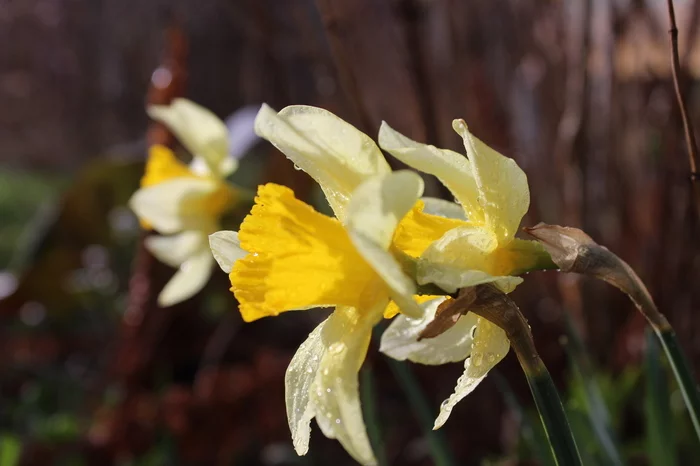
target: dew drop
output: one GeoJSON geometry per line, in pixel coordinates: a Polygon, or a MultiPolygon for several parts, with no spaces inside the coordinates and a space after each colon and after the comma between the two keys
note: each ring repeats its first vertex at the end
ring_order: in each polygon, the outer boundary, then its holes
{"type": "Polygon", "coordinates": [[[450,401],[451,400],[447,399],[443,401],[440,406],[442,408],[440,409],[445,409],[449,405],[450,401]]]}
{"type": "Polygon", "coordinates": [[[471,328],[470,332],[471,338],[474,339],[476,335],[477,330],[477,326],[475,325],[471,328]]]}
{"type": "Polygon", "coordinates": [[[336,342],[336,343],[331,344],[328,350],[332,353],[336,354],[340,353],[345,350],[345,344],[340,342],[336,342]]]}
{"type": "Polygon", "coordinates": [[[327,393],[331,393],[332,389],[331,391],[331,388],[327,388],[326,391],[327,393]]]}
{"type": "Polygon", "coordinates": [[[477,353],[472,356],[474,366],[477,367],[481,366],[481,365],[483,361],[483,354],[481,353],[477,353]]]}
{"type": "Polygon", "coordinates": [[[337,418],[335,420],[336,425],[337,424],[341,424],[341,419],[337,418]]]}

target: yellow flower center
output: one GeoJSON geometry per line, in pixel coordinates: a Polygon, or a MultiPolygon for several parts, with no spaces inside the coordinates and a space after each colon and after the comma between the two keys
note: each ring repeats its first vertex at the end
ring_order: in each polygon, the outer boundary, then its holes
{"type": "Polygon", "coordinates": [[[422,201],[418,201],[407,215],[402,219],[397,228],[393,237],[392,246],[412,257],[419,257],[431,243],[437,240],[441,237],[448,231],[456,227],[468,225],[468,223],[462,220],[447,218],[425,213],[423,212],[424,204],[422,201]]]}
{"type": "Polygon", "coordinates": [[[146,187],[153,186],[178,177],[196,177],[196,175],[191,171],[187,165],[180,161],[170,149],[161,145],[152,145],[149,150],[149,155],[145,169],[145,173],[141,180],[141,187],[146,187]]]}
{"type": "MultiPolygon", "coordinates": [[[[171,149],[161,145],[154,145],[149,148],[149,155],[146,165],[144,175],[141,180],[141,187],[145,188],[153,186],[179,178],[203,178],[215,180],[218,185],[217,189],[207,196],[197,202],[197,210],[202,211],[212,218],[218,218],[237,198],[237,192],[224,181],[214,177],[197,175],[185,164],[178,159],[171,149]]],[[[146,219],[140,219],[141,226],[149,231],[152,227],[146,219]]]]}
{"type": "Polygon", "coordinates": [[[241,247],[249,253],[246,257],[236,262],[230,274],[232,290],[240,304],[239,309],[245,321],[252,321],[262,317],[276,315],[283,311],[303,309],[311,307],[345,305],[362,309],[376,301],[378,294],[389,295],[386,286],[373,269],[367,264],[354,247],[345,229],[338,220],[319,213],[307,204],[297,199],[289,188],[274,184],[267,184],[259,187],[254,207],[241,225],[239,236],[241,247]]]}

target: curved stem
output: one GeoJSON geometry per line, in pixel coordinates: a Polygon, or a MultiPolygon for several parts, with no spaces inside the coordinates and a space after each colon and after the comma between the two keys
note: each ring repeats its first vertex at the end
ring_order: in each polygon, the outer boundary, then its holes
{"type": "Polygon", "coordinates": [[[525,374],[544,428],[547,437],[549,441],[556,464],[560,466],[582,466],[582,461],[557,389],[546,367],[536,351],[533,341],[528,329],[526,337],[511,338],[511,343],[525,374]]]}
{"type": "MultiPolygon", "coordinates": [[[[475,287],[461,289],[459,297],[451,304],[455,311],[472,312],[488,320],[504,330],[526,376],[557,466],[582,466],[582,461],[557,390],[546,367],[537,352],[529,325],[517,306],[507,295],[492,285],[479,285],[475,287]]],[[[442,313],[449,315],[449,310],[442,313]]]]}

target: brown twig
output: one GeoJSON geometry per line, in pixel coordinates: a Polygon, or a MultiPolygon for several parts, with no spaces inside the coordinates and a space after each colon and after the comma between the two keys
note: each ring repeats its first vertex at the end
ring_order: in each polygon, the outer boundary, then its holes
{"type": "Polygon", "coordinates": [[[696,206],[699,217],[700,215],[700,185],[696,182],[700,180],[700,175],[697,168],[698,149],[691,119],[681,90],[680,79],[680,74],[681,70],[678,47],[678,30],[676,22],[673,0],[667,0],[668,11],[670,26],[669,33],[671,41],[672,69],[674,85],[683,123],[689,160],[690,172],[690,179],[694,189],[696,206]]]}

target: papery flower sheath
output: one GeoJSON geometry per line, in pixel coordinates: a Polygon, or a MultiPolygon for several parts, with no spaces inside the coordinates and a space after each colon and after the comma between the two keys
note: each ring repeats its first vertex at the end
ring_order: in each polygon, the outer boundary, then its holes
{"type": "Polygon", "coordinates": [[[175,99],[170,106],[151,106],[147,111],[153,119],[163,122],[193,156],[192,162],[188,165],[181,162],[169,148],[159,145],[150,147],[144,175],[141,181],[141,188],[131,197],[130,206],[139,218],[144,228],[153,229],[166,236],[153,235],[146,238],[145,245],[160,261],[179,269],[158,296],[160,306],[169,306],[186,299],[200,291],[210,277],[213,261],[208,245],[208,235],[219,229],[219,217],[238,197],[237,190],[225,181],[225,177],[236,169],[238,161],[228,155],[228,134],[225,124],[208,110],[185,99],[175,99]]]}
{"type": "MultiPolygon", "coordinates": [[[[382,148],[411,167],[436,176],[452,193],[463,209],[464,218],[457,218],[452,211],[449,228],[437,239],[428,245],[418,244],[415,236],[416,226],[425,222],[403,222],[394,239],[395,246],[418,257],[415,277],[420,285],[434,283],[451,294],[462,288],[491,282],[505,292],[510,292],[523,280],[517,275],[535,268],[549,257],[536,242],[518,239],[514,236],[529,205],[529,191],[525,174],[512,159],[503,156],[472,135],[463,120],[454,120],[453,127],[463,139],[468,156],[416,142],[402,135],[383,123],[379,133],[379,143],[382,148]]],[[[442,405],[434,427],[443,425],[455,405],[475,388],[491,368],[508,353],[509,343],[504,331],[490,322],[469,313],[459,319],[456,325],[438,337],[417,341],[417,336],[433,318],[438,306],[446,298],[437,298],[421,304],[425,314],[420,320],[400,315],[382,336],[381,351],[399,360],[407,359],[424,364],[440,364],[465,360],[465,372],[460,378],[454,393],[442,405]]]]}

